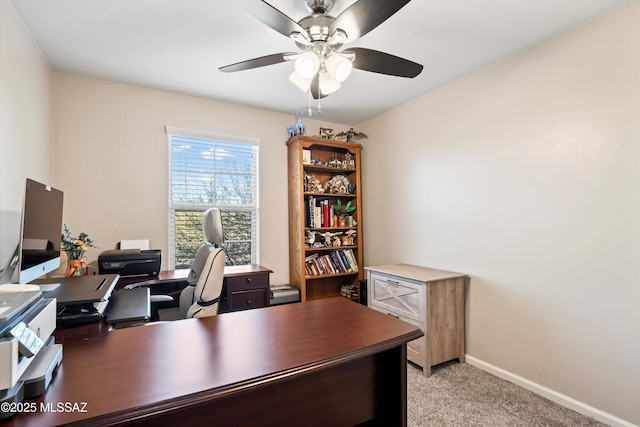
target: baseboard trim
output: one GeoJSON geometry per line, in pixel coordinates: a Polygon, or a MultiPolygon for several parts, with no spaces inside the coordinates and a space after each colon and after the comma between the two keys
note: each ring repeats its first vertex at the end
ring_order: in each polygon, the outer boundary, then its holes
{"type": "Polygon", "coordinates": [[[614,427],[637,427],[636,425],[607,413],[577,400],[536,383],[505,370],[468,355],[465,355],[466,362],[482,370],[513,383],[550,400],[562,406],[566,407],[591,418],[614,427]]]}

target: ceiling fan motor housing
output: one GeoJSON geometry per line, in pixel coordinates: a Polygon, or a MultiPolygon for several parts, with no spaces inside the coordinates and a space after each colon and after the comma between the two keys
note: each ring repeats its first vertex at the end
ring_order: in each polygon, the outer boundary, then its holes
{"type": "Polygon", "coordinates": [[[301,19],[298,24],[306,30],[310,38],[310,42],[315,42],[320,41],[324,42],[328,41],[331,35],[329,32],[329,28],[334,18],[327,15],[313,15],[301,19]]]}
{"type": "Polygon", "coordinates": [[[332,8],[333,4],[333,0],[306,0],[306,5],[309,10],[314,14],[327,14],[332,8]]]}

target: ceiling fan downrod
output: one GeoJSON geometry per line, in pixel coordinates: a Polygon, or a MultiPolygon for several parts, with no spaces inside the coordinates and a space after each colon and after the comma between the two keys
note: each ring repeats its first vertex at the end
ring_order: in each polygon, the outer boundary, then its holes
{"type": "Polygon", "coordinates": [[[333,6],[333,0],[306,0],[306,6],[308,10],[314,14],[328,14],[333,6]]]}

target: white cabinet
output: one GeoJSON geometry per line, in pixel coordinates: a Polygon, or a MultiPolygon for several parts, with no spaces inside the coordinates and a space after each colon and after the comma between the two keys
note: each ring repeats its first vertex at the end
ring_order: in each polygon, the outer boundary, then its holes
{"type": "Polygon", "coordinates": [[[387,265],[367,267],[368,307],[418,326],[422,329],[424,336],[407,344],[407,356],[409,360],[423,368],[424,375],[429,377],[432,366],[457,358],[460,362],[464,362],[465,353],[464,344],[465,320],[465,306],[464,302],[466,274],[452,272],[404,264],[387,265]]]}

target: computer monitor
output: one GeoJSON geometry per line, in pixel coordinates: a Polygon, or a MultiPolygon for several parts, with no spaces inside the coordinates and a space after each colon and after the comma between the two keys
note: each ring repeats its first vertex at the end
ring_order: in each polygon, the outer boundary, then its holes
{"type": "Polygon", "coordinates": [[[62,229],[63,197],[63,192],[52,187],[27,178],[22,213],[20,240],[16,250],[3,274],[3,283],[7,282],[24,284],[36,279],[60,267],[60,249],[62,229]]]}

